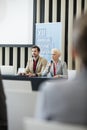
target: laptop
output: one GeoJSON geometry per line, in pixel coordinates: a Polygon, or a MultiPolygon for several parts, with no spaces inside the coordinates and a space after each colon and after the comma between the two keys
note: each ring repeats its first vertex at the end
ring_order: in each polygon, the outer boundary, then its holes
{"type": "Polygon", "coordinates": [[[5,65],[1,65],[3,66],[0,66],[0,70],[2,75],[15,75],[15,71],[14,66],[8,65],[10,66],[5,65]]]}

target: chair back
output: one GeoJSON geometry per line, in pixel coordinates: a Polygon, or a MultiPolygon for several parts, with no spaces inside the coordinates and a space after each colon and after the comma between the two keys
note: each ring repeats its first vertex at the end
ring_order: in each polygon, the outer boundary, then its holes
{"type": "Polygon", "coordinates": [[[73,80],[75,78],[77,71],[78,70],[68,70],[68,80],[73,80]]]}
{"type": "Polygon", "coordinates": [[[25,68],[18,68],[18,73],[17,71],[18,74],[25,73],[25,68]]]}
{"type": "Polygon", "coordinates": [[[4,91],[9,90],[13,90],[26,91],[32,91],[31,81],[15,80],[2,80],[4,89],[6,90],[4,91]]]}
{"type": "Polygon", "coordinates": [[[10,65],[6,66],[8,65],[2,65],[1,67],[0,65],[1,74],[4,75],[15,75],[15,71],[14,66],[10,65]]]}
{"type": "Polygon", "coordinates": [[[9,90],[7,91],[6,92],[6,99],[7,99],[6,101],[7,105],[8,121],[8,130],[23,130],[23,124],[22,126],[23,120],[26,116],[27,117],[33,117],[35,114],[36,101],[38,92],[34,92],[22,91],[17,90],[13,91],[14,90],[9,90]]]}

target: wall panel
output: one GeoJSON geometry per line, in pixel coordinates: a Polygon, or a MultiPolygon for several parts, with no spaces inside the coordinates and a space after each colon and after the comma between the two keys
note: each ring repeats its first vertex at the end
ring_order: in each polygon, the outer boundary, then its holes
{"type": "Polygon", "coordinates": [[[52,7],[53,5],[52,9],[53,7],[52,14],[52,22],[56,22],[57,20],[57,0],[53,0],[53,2],[52,7]]]}
{"type": "Polygon", "coordinates": [[[21,47],[20,56],[20,67],[23,68],[24,68],[25,62],[25,48],[21,47]]]}
{"type": "Polygon", "coordinates": [[[68,58],[67,56],[68,60],[68,69],[72,69],[72,57],[71,53],[72,41],[72,35],[73,21],[73,5],[72,7],[73,3],[73,0],[69,0],[69,4],[68,15],[68,58]]]}
{"type": "MultiPolygon", "coordinates": [[[[81,12],[81,8],[82,0],[77,0],[77,5],[76,10],[77,8],[76,17],[78,18],[80,16],[81,12]]],[[[76,59],[75,62],[75,69],[79,70],[80,69],[79,66],[80,68],[79,63],[79,59],[76,59]]]]}
{"type": "Polygon", "coordinates": [[[45,0],[45,11],[44,15],[45,13],[44,18],[44,22],[49,22],[49,0],[45,0]]]}
{"type": "Polygon", "coordinates": [[[15,69],[15,73],[17,73],[17,48],[15,46],[13,49],[13,65],[15,69]]]}
{"type": "Polygon", "coordinates": [[[37,8],[36,13],[37,11],[36,18],[36,22],[39,23],[40,21],[40,0],[37,0],[36,10],[37,8]]]}
{"type": "Polygon", "coordinates": [[[65,0],[61,0],[61,21],[59,22],[62,22],[62,44],[61,42],[62,46],[62,60],[64,60],[64,55],[65,49],[64,51],[65,47],[65,7],[66,1],[65,0]]]}
{"type": "Polygon", "coordinates": [[[0,46],[0,65],[2,65],[2,57],[3,59],[2,54],[2,48],[0,46]]]}
{"type": "Polygon", "coordinates": [[[9,53],[10,49],[9,47],[5,47],[5,65],[9,65],[9,55],[10,51],[9,53]]]}

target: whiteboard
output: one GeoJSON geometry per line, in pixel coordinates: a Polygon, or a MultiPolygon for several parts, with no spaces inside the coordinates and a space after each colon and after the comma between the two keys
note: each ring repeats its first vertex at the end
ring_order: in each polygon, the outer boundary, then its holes
{"type": "Polygon", "coordinates": [[[0,45],[29,45],[33,44],[33,0],[0,0],[0,45]]]}

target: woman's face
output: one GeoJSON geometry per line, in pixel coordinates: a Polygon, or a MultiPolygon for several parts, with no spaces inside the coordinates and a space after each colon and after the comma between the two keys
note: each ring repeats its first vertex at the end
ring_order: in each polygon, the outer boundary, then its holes
{"type": "Polygon", "coordinates": [[[56,61],[58,60],[59,56],[58,52],[54,51],[52,51],[51,54],[53,60],[56,61]]]}

